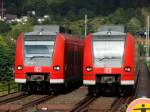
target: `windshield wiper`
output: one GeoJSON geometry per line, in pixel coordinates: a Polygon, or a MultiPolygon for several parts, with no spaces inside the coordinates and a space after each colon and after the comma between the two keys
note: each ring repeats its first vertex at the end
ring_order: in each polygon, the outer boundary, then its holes
{"type": "Polygon", "coordinates": [[[29,59],[33,60],[31,59],[38,58],[43,58],[47,57],[52,58],[49,56],[33,56],[29,59]]]}
{"type": "Polygon", "coordinates": [[[105,59],[119,59],[121,57],[104,57],[102,58],[95,58],[99,61],[101,61],[105,59]]]}
{"type": "Polygon", "coordinates": [[[98,58],[99,61],[101,61],[105,59],[109,59],[109,57],[104,57],[102,58],[98,58]]]}

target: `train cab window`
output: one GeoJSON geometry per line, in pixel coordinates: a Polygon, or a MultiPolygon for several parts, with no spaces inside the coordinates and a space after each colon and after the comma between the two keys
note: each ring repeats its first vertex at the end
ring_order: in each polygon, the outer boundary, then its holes
{"type": "Polygon", "coordinates": [[[27,54],[49,54],[49,46],[43,45],[27,45],[25,46],[27,54]]]}
{"type": "Polygon", "coordinates": [[[53,53],[54,41],[25,41],[24,46],[24,52],[25,60],[24,58],[25,64],[25,65],[30,66],[49,66],[51,64],[52,58],[53,53]]]}
{"type": "Polygon", "coordinates": [[[94,53],[93,51],[94,59],[94,65],[98,67],[121,67],[122,63],[123,56],[124,50],[124,46],[125,40],[123,37],[122,39],[118,38],[119,39],[115,38],[107,37],[105,38],[93,39],[93,49],[94,53]]]}

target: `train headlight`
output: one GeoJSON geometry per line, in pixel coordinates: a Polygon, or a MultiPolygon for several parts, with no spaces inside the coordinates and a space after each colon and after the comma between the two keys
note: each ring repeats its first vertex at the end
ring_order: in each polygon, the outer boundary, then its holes
{"type": "Polygon", "coordinates": [[[60,69],[60,66],[54,66],[53,69],[57,71],[61,70],[60,69]]]}
{"type": "Polygon", "coordinates": [[[86,71],[90,72],[91,70],[92,72],[92,67],[88,66],[90,67],[86,67],[86,71]]]}
{"type": "Polygon", "coordinates": [[[17,65],[17,70],[22,70],[23,68],[20,64],[18,67],[17,65]]]}
{"type": "Polygon", "coordinates": [[[131,71],[131,67],[126,67],[123,69],[127,72],[130,72],[131,71]]]}

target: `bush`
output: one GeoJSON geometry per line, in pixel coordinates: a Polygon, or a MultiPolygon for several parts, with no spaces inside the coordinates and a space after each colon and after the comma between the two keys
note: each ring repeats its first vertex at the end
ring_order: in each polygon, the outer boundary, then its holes
{"type": "Polygon", "coordinates": [[[0,33],[4,33],[10,31],[11,29],[10,25],[7,23],[3,21],[0,21],[0,33]]]}

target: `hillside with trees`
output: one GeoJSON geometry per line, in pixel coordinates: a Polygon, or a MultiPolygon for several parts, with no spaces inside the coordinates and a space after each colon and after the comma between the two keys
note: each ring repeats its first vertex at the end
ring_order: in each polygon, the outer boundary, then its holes
{"type": "MultiPolygon", "coordinates": [[[[19,17],[26,15],[31,15],[29,14],[31,11],[35,11],[35,14],[33,19],[37,18],[42,17],[45,15],[49,15],[49,19],[47,20],[45,24],[57,24],[66,25],[75,31],[74,33],[80,35],[82,34],[78,33],[82,31],[81,27],[84,25],[84,15],[87,14],[89,19],[89,31],[93,31],[95,30],[95,25],[97,25],[96,27],[99,27],[99,25],[104,24],[121,24],[129,26],[129,30],[138,30],[142,29],[145,25],[145,17],[147,12],[150,12],[150,1],[148,0],[107,0],[107,2],[104,0],[52,0],[5,0],[5,3],[6,13],[10,14],[14,14],[18,16],[19,17]],[[78,31],[76,30],[79,29],[78,31]]],[[[33,23],[37,24],[36,22],[33,23]]],[[[133,32],[135,31],[130,31],[133,32]]]]}

